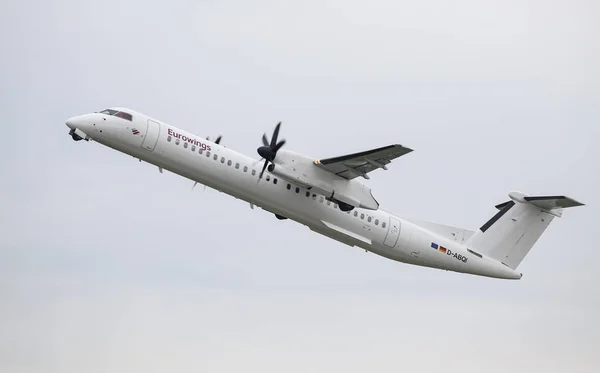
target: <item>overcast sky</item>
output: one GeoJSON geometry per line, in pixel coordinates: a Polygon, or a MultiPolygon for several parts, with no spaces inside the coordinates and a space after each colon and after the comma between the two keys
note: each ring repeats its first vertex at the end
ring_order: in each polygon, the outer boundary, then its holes
{"type": "Polygon", "coordinates": [[[66,1],[7,1],[2,2],[0,14],[0,110],[3,131],[0,137],[0,361],[1,372],[235,372],[239,371],[450,372],[600,372],[600,270],[600,251],[595,236],[599,212],[600,66],[598,3],[593,1],[325,1],[66,1]],[[201,136],[223,135],[223,144],[255,157],[261,136],[281,120],[286,147],[320,159],[399,142],[416,151],[373,173],[368,183],[381,205],[398,214],[474,229],[487,220],[512,189],[534,194],[566,194],[588,205],[567,211],[553,222],[521,265],[522,281],[504,281],[406,265],[324,238],[291,221],[278,221],[273,215],[210,189],[192,188],[193,182],[99,145],[71,140],[64,122],[68,117],[117,105],[126,106],[201,136]]]}

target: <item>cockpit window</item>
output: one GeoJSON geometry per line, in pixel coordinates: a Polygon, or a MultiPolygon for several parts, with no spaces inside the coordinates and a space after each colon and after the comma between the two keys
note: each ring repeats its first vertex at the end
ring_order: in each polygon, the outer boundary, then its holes
{"type": "Polygon", "coordinates": [[[100,113],[113,116],[119,117],[127,120],[132,121],[132,115],[128,113],[120,111],[110,109],[106,109],[100,112],[100,113]]]}
{"type": "Polygon", "coordinates": [[[127,120],[132,121],[132,115],[128,113],[124,112],[121,111],[114,115],[116,116],[127,120]]]}

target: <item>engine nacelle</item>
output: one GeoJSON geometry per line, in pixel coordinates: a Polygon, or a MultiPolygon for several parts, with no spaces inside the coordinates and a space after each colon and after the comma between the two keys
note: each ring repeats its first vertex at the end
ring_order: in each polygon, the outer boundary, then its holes
{"type": "Polygon", "coordinates": [[[267,170],[274,175],[288,181],[302,186],[308,188],[312,187],[312,185],[302,178],[296,173],[294,171],[290,170],[285,167],[279,165],[275,166],[274,164],[269,164],[267,170]]]}
{"type": "MultiPolygon", "coordinates": [[[[309,182],[302,173],[279,164],[269,164],[267,170],[272,174],[282,179],[309,189],[315,193],[321,194],[331,201],[338,204],[342,211],[350,211],[357,207],[361,207],[376,210],[379,204],[373,198],[368,188],[361,184],[354,184],[349,189],[347,184],[335,185],[332,181],[322,178],[309,182]]],[[[344,180],[345,184],[349,182],[344,180]]]]}

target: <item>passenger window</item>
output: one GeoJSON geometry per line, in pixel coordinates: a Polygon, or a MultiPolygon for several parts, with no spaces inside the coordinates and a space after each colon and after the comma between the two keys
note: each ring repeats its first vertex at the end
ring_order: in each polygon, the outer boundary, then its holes
{"type": "Polygon", "coordinates": [[[305,194],[307,198],[310,197],[310,192],[307,191],[305,194]]]}
{"type": "Polygon", "coordinates": [[[248,168],[247,166],[244,166],[243,171],[246,172],[247,172],[248,168]]]}
{"type": "Polygon", "coordinates": [[[240,167],[239,163],[236,163],[235,168],[238,169],[239,169],[239,165],[240,167]]]}
{"type": "Polygon", "coordinates": [[[332,203],[328,200],[327,202],[326,202],[327,207],[328,206],[332,203]]]}
{"type": "Polygon", "coordinates": [[[119,112],[113,116],[119,117],[125,119],[129,121],[132,121],[132,115],[128,113],[122,112],[119,112]]]}
{"type": "Polygon", "coordinates": [[[288,183],[287,185],[287,189],[290,190],[291,188],[291,184],[288,183]]]}
{"type": "Polygon", "coordinates": [[[231,160],[228,160],[227,165],[230,166],[231,166],[232,162],[231,160]]]}
{"type": "Polygon", "coordinates": [[[214,153],[213,158],[215,161],[218,159],[218,155],[216,154],[215,155],[214,153]]]}
{"type": "Polygon", "coordinates": [[[299,193],[300,190],[299,187],[296,187],[295,189],[296,193],[299,193]]]}
{"type": "Polygon", "coordinates": [[[365,216],[364,213],[361,213],[361,219],[364,219],[365,216]]]}
{"type": "Polygon", "coordinates": [[[168,136],[167,139],[168,142],[171,142],[172,138],[171,136],[168,136]]]}
{"type": "Polygon", "coordinates": [[[319,200],[322,204],[324,202],[324,198],[322,195],[319,199],[319,200]]]}
{"type": "Polygon", "coordinates": [[[195,151],[195,147],[196,149],[195,145],[192,145],[191,150],[191,151],[195,151]]]}
{"type": "Polygon", "coordinates": [[[180,141],[179,139],[176,139],[175,142],[176,145],[179,145],[180,141]]]}
{"type": "Polygon", "coordinates": [[[367,220],[369,221],[367,222],[371,222],[372,218],[370,215],[367,220]]]}
{"type": "Polygon", "coordinates": [[[274,184],[277,184],[277,180],[278,182],[277,178],[274,178],[273,181],[274,184]]]}
{"type": "Polygon", "coordinates": [[[184,148],[187,148],[188,146],[188,142],[185,142],[184,144],[184,148]]]}
{"type": "Polygon", "coordinates": [[[316,194],[312,194],[312,199],[315,200],[316,200],[316,194]]]}
{"type": "Polygon", "coordinates": [[[203,153],[203,149],[201,148],[199,148],[199,154],[202,154],[203,153]]]}
{"type": "Polygon", "coordinates": [[[382,222],[382,227],[385,228],[386,226],[386,222],[382,222]]]}
{"type": "Polygon", "coordinates": [[[225,162],[225,158],[223,157],[221,157],[221,163],[224,163],[225,162]]]}
{"type": "Polygon", "coordinates": [[[356,211],[354,211],[354,216],[357,217],[358,216],[358,212],[356,211]]]}
{"type": "Polygon", "coordinates": [[[377,219],[375,219],[375,225],[378,225],[379,224],[379,220],[377,219]]]}
{"type": "Polygon", "coordinates": [[[206,156],[209,157],[210,157],[210,151],[207,151],[206,156]]]}
{"type": "Polygon", "coordinates": [[[252,171],[252,172],[253,177],[256,173],[256,171],[254,168],[252,171]]]}
{"type": "Polygon", "coordinates": [[[337,205],[338,206],[335,202],[333,205],[334,209],[337,209],[337,205]]]}

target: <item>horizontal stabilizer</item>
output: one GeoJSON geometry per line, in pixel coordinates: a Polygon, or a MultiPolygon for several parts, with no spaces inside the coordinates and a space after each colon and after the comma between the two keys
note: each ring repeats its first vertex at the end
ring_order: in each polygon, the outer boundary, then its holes
{"type": "MultiPolygon", "coordinates": [[[[510,193],[510,196],[513,200],[521,202],[527,202],[535,206],[545,210],[561,209],[566,208],[581,206],[585,205],[584,204],[566,196],[527,196],[517,192],[510,193]]],[[[494,206],[499,210],[501,210],[512,201],[508,201],[503,203],[494,206]]]]}
{"type": "Polygon", "coordinates": [[[505,207],[511,203],[513,202],[511,201],[507,201],[505,202],[504,202],[495,206],[498,210],[502,210],[505,207]]]}
{"type": "Polygon", "coordinates": [[[524,197],[525,200],[534,205],[541,208],[546,209],[567,208],[572,207],[583,206],[584,204],[565,196],[530,196],[528,197],[524,197]]]}

